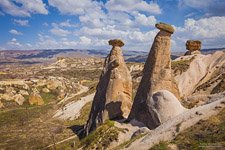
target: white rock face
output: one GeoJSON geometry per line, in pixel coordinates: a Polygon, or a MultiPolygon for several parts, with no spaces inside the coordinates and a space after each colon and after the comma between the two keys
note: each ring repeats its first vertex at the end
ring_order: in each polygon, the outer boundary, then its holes
{"type": "Polygon", "coordinates": [[[153,130],[149,131],[149,133],[143,137],[139,139],[138,139],[132,143],[128,147],[124,147],[123,149],[128,150],[144,150],[149,149],[155,145],[158,144],[163,141],[169,141],[173,140],[176,136],[188,128],[194,125],[202,120],[206,120],[210,117],[217,114],[222,111],[225,107],[225,97],[222,98],[217,100],[211,103],[188,110],[180,114],[164,123],[157,128],[153,130]]]}
{"type": "Polygon", "coordinates": [[[151,98],[150,99],[149,103],[150,107],[153,111],[154,115],[152,116],[159,117],[154,119],[154,120],[158,120],[160,124],[165,122],[170,119],[182,113],[187,109],[183,107],[178,99],[170,92],[166,90],[162,90],[155,92],[151,98]]]}
{"type": "MultiPolygon", "coordinates": [[[[201,54],[197,55],[196,55],[194,59],[191,63],[188,70],[180,75],[176,76],[175,79],[178,85],[178,88],[181,96],[185,97],[191,95],[194,91],[197,86],[200,85],[208,80],[212,75],[217,68],[222,66],[225,62],[225,53],[221,51],[218,51],[212,54],[204,55],[201,54]]],[[[183,60],[192,58],[188,56],[182,56],[175,60],[175,61],[183,59],[183,60]]]]}
{"type": "Polygon", "coordinates": [[[80,111],[85,105],[86,104],[91,101],[92,101],[95,93],[93,93],[91,94],[81,98],[81,100],[73,102],[71,102],[66,105],[62,108],[56,111],[55,116],[54,114],[53,118],[57,118],[63,120],[72,120],[77,119],[80,115],[80,111]]]}

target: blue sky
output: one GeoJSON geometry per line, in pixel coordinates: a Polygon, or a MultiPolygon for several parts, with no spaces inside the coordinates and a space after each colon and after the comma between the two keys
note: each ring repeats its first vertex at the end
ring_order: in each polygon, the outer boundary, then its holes
{"type": "Polygon", "coordinates": [[[125,43],[124,49],[131,50],[149,51],[151,45],[158,30],[154,27],[155,23],[160,22],[168,23],[174,26],[175,32],[172,37],[172,51],[185,51],[185,42],[189,39],[197,39],[202,41],[203,48],[214,48],[225,47],[225,0],[94,0],[7,0],[0,0],[0,50],[21,49],[50,49],[57,48],[90,49],[111,49],[106,41],[116,38],[121,38],[125,43]]]}

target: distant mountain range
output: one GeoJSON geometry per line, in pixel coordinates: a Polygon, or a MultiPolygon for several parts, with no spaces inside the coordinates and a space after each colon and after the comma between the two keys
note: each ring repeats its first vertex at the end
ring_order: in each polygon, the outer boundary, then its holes
{"type": "MultiPolygon", "coordinates": [[[[3,61],[22,60],[29,60],[36,59],[34,60],[41,59],[53,59],[59,57],[105,57],[109,54],[109,50],[99,50],[89,49],[91,50],[85,49],[84,50],[78,49],[43,49],[41,50],[8,50],[0,51],[0,60],[3,61]]],[[[124,50],[123,53],[126,60],[126,61],[135,62],[143,62],[147,59],[148,52],[140,51],[132,51],[124,50]]],[[[203,54],[207,54],[212,53],[216,51],[220,51],[225,50],[225,48],[214,48],[210,49],[205,49],[201,50],[203,54]]],[[[174,59],[184,54],[186,52],[172,52],[171,59],[174,59]]]]}

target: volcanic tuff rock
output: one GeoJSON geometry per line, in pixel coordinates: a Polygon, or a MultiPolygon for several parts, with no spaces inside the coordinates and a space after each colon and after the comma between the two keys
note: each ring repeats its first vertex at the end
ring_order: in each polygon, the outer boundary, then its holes
{"type": "Polygon", "coordinates": [[[184,97],[190,96],[195,91],[197,87],[206,82],[209,81],[214,74],[221,74],[224,72],[224,68],[223,67],[225,63],[225,52],[221,51],[219,51],[212,54],[204,55],[201,54],[196,56],[183,56],[179,58],[178,58],[174,61],[187,60],[193,59],[191,62],[189,67],[188,70],[179,75],[176,76],[175,79],[178,85],[179,91],[181,96],[184,97]]]}
{"type": "Polygon", "coordinates": [[[188,51],[184,54],[186,55],[201,54],[200,50],[201,48],[201,41],[197,40],[188,40],[186,43],[186,48],[188,51]]]}
{"type": "Polygon", "coordinates": [[[31,93],[33,94],[29,97],[29,103],[32,105],[43,105],[44,103],[43,99],[42,98],[39,94],[35,93],[31,93]]]}
{"type": "Polygon", "coordinates": [[[188,40],[186,43],[186,49],[191,51],[200,50],[201,48],[201,41],[197,40],[188,40]]]}
{"type": "Polygon", "coordinates": [[[97,86],[96,93],[93,102],[91,110],[87,124],[85,128],[86,134],[95,129],[98,125],[103,123],[106,119],[115,119],[120,118],[127,117],[130,111],[131,106],[132,90],[132,81],[130,73],[124,61],[122,54],[121,48],[124,44],[120,39],[109,40],[109,45],[113,46],[110,54],[106,57],[102,73],[100,77],[100,80],[97,86]]]}
{"type": "Polygon", "coordinates": [[[129,116],[128,120],[135,119],[144,123],[148,128],[152,129],[156,127],[158,126],[155,124],[150,112],[149,113],[148,100],[152,95],[153,93],[159,90],[167,90],[179,97],[179,94],[178,89],[172,77],[171,67],[170,50],[170,39],[171,35],[174,31],[172,26],[171,26],[167,24],[158,23],[160,24],[156,24],[156,27],[160,29],[160,31],[156,36],[149,54],[144,66],[143,75],[135,97],[131,112],[129,116]]]}
{"type": "Polygon", "coordinates": [[[153,110],[150,112],[155,115],[151,115],[155,118],[152,120],[156,121],[154,123],[159,125],[176,116],[180,114],[186,110],[187,109],[183,107],[178,99],[170,92],[166,90],[160,90],[153,94],[151,98],[150,99],[148,106],[152,109],[149,110],[153,110]]]}
{"type": "Polygon", "coordinates": [[[161,23],[156,24],[155,27],[161,30],[168,32],[172,34],[174,33],[174,28],[170,25],[160,22],[161,23]]]}
{"type": "Polygon", "coordinates": [[[16,94],[14,97],[14,101],[18,103],[16,104],[23,105],[24,101],[25,103],[25,98],[20,94],[16,94]]]}

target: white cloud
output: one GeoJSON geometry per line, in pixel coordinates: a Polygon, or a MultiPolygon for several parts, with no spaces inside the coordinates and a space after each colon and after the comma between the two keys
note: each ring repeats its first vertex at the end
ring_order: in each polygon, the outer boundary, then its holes
{"type": "Polygon", "coordinates": [[[185,42],[190,39],[194,39],[201,40],[203,48],[212,48],[225,47],[225,42],[224,44],[225,38],[225,32],[224,27],[225,21],[225,17],[212,17],[208,18],[203,18],[198,20],[190,19],[185,20],[185,22],[184,27],[176,27],[176,29],[174,35],[172,36],[175,43],[173,49],[177,51],[184,51],[185,47],[185,42]]]}
{"type": "Polygon", "coordinates": [[[42,0],[13,0],[1,0],[0,5],[0,6],[4,12],[13,16],[14,16],[30,17],[31,15],[32,14],[48,14],[48,10],[47,10],[45,5],[42,0]],[[18,5],[14,4],[16,3],[20,5],[18,5]]]}
{"type": "Polygon", "coordinates": [[[179,3],[180,8],[183,9],[183,7],[190,7],[202,12],[206,15],[204,16],[224,16],[225,14],[224,7],[225,9],[225,1],[221,0],[180,0],[179,3]]]}
{"type": "Polygon", "coordinates": [[[25,45],[30,48],[32,48],[32,45],[30,43],[26,43],[25,45]]]}
{"type": "Polygon", "coordinates": [[[61,38],[60,40],[56,40],[56,39],[47,35],[40,33],[42,34],[38,34],[38,40],[34,46],[36,49],[42,49],[57,48],[55,49],[62,48],[77,48],[77,43],[78,43],[77,41],[69,40],[66,38],[61,38]]]}
{"type": "Polygon", "coordinates": [[[85,10],[93,7],[94,7],[98,6],[96,5],[97,3],[91,0],[82,0],[82,2],[80,2],[73,0],[48,0],[50,6],[56,7],[61,13],[65,14],[78,15],[85,14],[85,10]]]}
{"type": "Polygon", "coordinates": [[[153,14],[160,14],[161,12],[161,10],[159,6],[155,3],[151,2],[149,3],[145,1],[141,0],[108,0],[106,4],[106,8],[111,11],[122,11],[130,13],[132,11],[141,11],[153,14]]]}
{"type": "Polygon", "coordinates": [[[134,21],[137,27],[138,26],[142,25],[145,26],[154,26],[155,25],[157,21],[155,17],[153,16],[147,16],[143,14],[136,12],[133,13],[133,14],[135,18],[135,21],[134,21]]]}
{"type": "Polygon", "coordinates": [[[90,39],[85,36],[81,36],[80,39],[80,43],[78,44],[87,45],[91,44],[91,39],[90,39]]]}
{"type": "Polygon", "coordinates": [[[12,38],[7,44],[9,47],[10,45],[10,48],[14,49],[21,48],[22,47],[22,43],[21,45],[17,40],[18,39],[12,38]]]}
{"type": "Polygon", "coordinates": [[[21,26],[29,26],[29,21],[27,20],[14,19],[14,23],[21,26]]]}
{"type": "Polygon", "coordinates": [[[71,20],[66,20],[66,21],[59,23],[58,26],[63,27],[77,27],[77,24],[73,24],[69,21],[71,20]]]}
{"type": "Polygon", "coordinates": [[[22,35],[24,34],[14,29],[12,29],[8,32],[15,35],[22,35]]]}
{"type": "Polygon", "coordinates": [[[67,30],[62,29],[58,27],[54,27],[49,31],[53,34],[59,36],[66,36],[70,34],[71,33],[67,30]]]}
{"type": "Polygon", "coordinates": [[[63,14],[67,14],[74,15],[78,17],[80,22],[80,26],[72,26],[69,20],[59,23],[52,23],[53,28],[50,32],[54,33],[56,35],[63,35],[69,37],[68,34],[62,34],[66,31],[70,31],[66,27],[78,27],[74,32],[74,34],[70,34],[70,36],[75,36],[77,39],[77,46],[87,47],[94,48],[104,48],[108,47],[107,40],[115,38],[121,38],[127,43],[125,48],[134,49],[138,47],[134,45],[138,45],[140,50],[148,50],[149,42],[151,42],[154,37],[156,30],[150,31],[141,31],[141,27],[152,27],[156,22],[156,18],[150,14],[161,14],[161,9],[156,3],[139,0],[125,0],[121,1],[117,0],[110,0],[103,4],[102,2],[89,0],[85,0],[79,3],[73,0],[67,0],[63,1],[59,0],[49,0],[49,5],[55,7],[63,14]]]}
{"type": "Polygon", "coordinates": [[[80,22],[85,25],[95,27],[100,27],[104,26],[103,18],[104,19],[106,19],[106,15],[104,14],[100,8],[96,7],[97,8],[89,9],[84,15],[80,15],[79,18],[80,22]]]}

